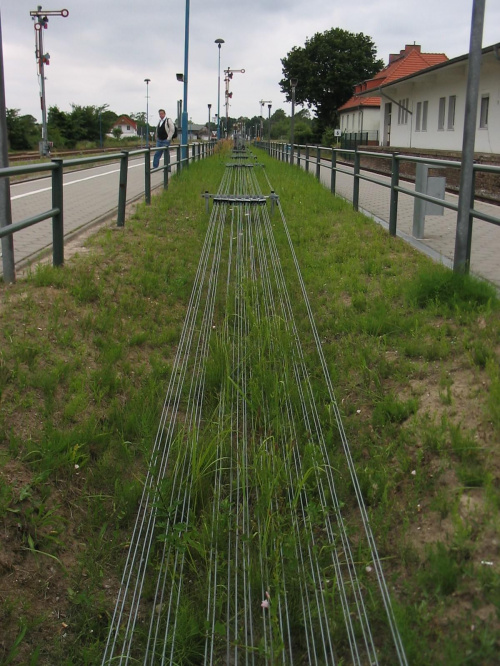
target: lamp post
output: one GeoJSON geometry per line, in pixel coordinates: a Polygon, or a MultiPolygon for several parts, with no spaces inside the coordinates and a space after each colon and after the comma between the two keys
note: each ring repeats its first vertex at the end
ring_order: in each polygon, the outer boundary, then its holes
{"type": "Polygon", "coordinates": [[[188,130],[188,64],[189,42],[189,24],[190,0],[186,0],[185,13],[185,49],[183,81],[183,104],[181,128],[182,128],[181,137],[181,141],[184,147],[182,149],[182,156],[185,160],[187,156],[188,130]]]}
{"type": "Polygon", "coordinates": [[[269,103],[268,106],[268,141],[270,144],[271,136],[271,110],[272,104],[269,103]]]}
{"type": "Polygon", "coordinates": [[[218,97],[217,128],[217,140],[221,139],[220,138],[220,68],[221,46],[224,42],[223,38],[219,38],[214,41],[218,46],[218,97]]]}
{"type": "Polygon", "coordinates": [[[291,145],[290,164],[294,165],[294,125],[295,103],[295,90],[298,83],[298,79],[293,77],[290,81],[291,85],[292,95],[292,101],[291,122],[290,141],[291,145]]]}
{"type": "Polygon", "coordinates": [[[260,100],[260,104],[261,108],[260,113],[260,139],[262,142],[263,138],[263,108],[267,102],[268,103],[271,104],[271,100],[260,100]]]}
{"type": "Polygon", "coordinates": [[[211,138],[211,125],[210,127],[211,119],[211,107],[212,105],[210,103],[206,106],[208,106],[208,139],[210,142],[211,138]]]}
{"type": "Polygon", "coordinates": [[[151,79],[147,78],[143,80],[146,84],[146,147],[149,147],[149,107],[148,102],[149,104],[149,99],[148,88],[150,80],[151,79]]]}

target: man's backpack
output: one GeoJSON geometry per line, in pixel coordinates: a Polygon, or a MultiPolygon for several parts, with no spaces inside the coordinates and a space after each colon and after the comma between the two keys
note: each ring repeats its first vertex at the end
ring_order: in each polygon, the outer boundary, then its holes
{"type": "Polygon", "coordinates": [[[178,130],[177,126],[173,120],[172,122],[174,126],[174,132],[172,136],[172,140],[176,138],[177,138],[178,134],[178,130]]]}

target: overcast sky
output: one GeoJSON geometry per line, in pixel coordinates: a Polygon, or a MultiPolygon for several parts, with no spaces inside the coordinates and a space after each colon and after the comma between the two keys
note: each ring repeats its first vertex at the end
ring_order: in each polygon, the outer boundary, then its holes
{"type": "MultiPolygon", "coordinates": [[[[245,69],[245,73],[236,73],[230,85],[233,96],[229,112],[231,117],[260,115],[260,99],[272,101],[272,112],[279,108],[291,113],[279,86],[282,73],[281,59],[295,46],[303,46],[307,38],[335,27],[370,36],[377,49],[377,56],[387,62],[389,53],[399,52],[407,44],[420,43],[423,52],[440,52],[451,58],[468,53],[473,0],[190,0],[188,115],[197,124],[208,120],[208,103],[212,103],[212,116],[217,112],[218,51],[215,38],[225,39],[221,51],[221,115],[224,115],[224,68],[245,69]]],[[[183,98],[183,84],[176,81],[176,73],[184,70],[186,0],[48,0],[42,6],[44,10],[69,9],[69,17],[51,17],[47,30],[43,31],[44,51],[50,53],[50,64],[46,69],[46,107],[57,106],[63,111],[71,111],[71,104],[100,106],[106,104],[119,115],[146,111],[146,85],[143,79],[149,78],[149,121],[156,124],[158,108],[163,107],[175,118],[177,100],[183,98]]],[[[33,0],[0,0],[3,46],[6,106],[41,120],[39,88],[35,56],[35,31],[30,12],[39,6],[33,0]]],[[[500,41],[500,0],[486,0],[483,47],[500,41]]]]}

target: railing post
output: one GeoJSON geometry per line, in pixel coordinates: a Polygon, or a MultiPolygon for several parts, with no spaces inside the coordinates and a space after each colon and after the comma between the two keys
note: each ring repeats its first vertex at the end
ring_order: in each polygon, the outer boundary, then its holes
{"type": "Polygon", "coordinates": [[[305,150],[305,171],[308,172],[309,172],[309,145],[306,145],[305,150]]]}
{"type": "MultiPolygon", "coordinates": [[[[466,251],[465,264],[461,267],[463,271],[468,275],[470,271],[471,251],[472,239],[473,223],[474,217],[469,211],[468,224],[468,230],[466,247],[466,251]]],[[[473,164],[473,170],[471,176],[471,195],[470,199],[471,203],[471,207],[474,208],[475,194],[475,187],[476,171],[474,168],[475,161],[473,164]]],[[[454,266],[454,270],[458,270],[456,266],[454,266]]]]}
{"type": "Polygon", "coordinates": [[[399,186],[399,166],[398,153],[394,152],[392,155],[391,174],[390,204],[389,229],[389,234],[396,237],[398,207],[398,192],[396,188],[399,186]]]}
{"type": "Polygon", "coordinates": [[[298,144],[297,149],[297,166],[300,167],[301,155],[300,144],[298,144]]]}
{"type": "Polygon", "coordinates": [[[147,149],[145,155],[145,164],[144,162],[145,170],[145,201],[146,205],[151,205],[151,168],[150,155],[150,151],[151,150],[147,149]]]}
{"type": "Polygon", "coordinates": [[[354,170],[353,193],[353,204],[354,210],[358,211],[359,203],[359,183],[360,161],[360,156],[356,148],[354,156],[354,170]]]}
{"type": "Polygon", "coordinates": [[[55,167],[52,171],[52,207],[56,208],[60,211],[52,217],[53,244],[53,266],[61,266],[64,262],[64,240],[63,207],[63,160],[60,158],[55,158],[51,160],[55,167]]]}
{"type": "Polygon", "coordinates": [[[170,166],[170,147],[169,147],[165,149],[164,154],[164,159],[163,180],[163,184],[164,190],[168,189],[169,174],[170,166]]]}
{"type": "Polygon", "coordinates": [[[316,164],[316,177],[318,181],[320,181],[320,177],[321,159],[321,153],[320,146],[317,147],[316,164]]]}
{"type": "Polygon", "coordinates": [[[177,173],[181,173],[180,172],[182,168],[181,161],[181,147],[179,143],[176,148],[176,159],[177,165],[176,170],[177,168],[177,173]]]}
{"type": "MultiPolygon", "coordinates": [[[[195,160],[195,148],[196,148],[195,144],[192,144],[191,152],[191,156],[193,163],[195,160]]],[[[189,162],[188,163],[189,165],[189,162]]]]}
{"type": "Polygon", "coordinates": [[[336,151],[333,147],[332,149],[331,166],[331,181],[330,185],[331,193],[335,195],[336,189],[336,151]]]}
{"type": "Polygon", "coordinates": [[[118,202],[117,225],[119,227],[123,227],[125,223],[126,196],[127,188],[128,164],[128,151],[122,151],[120,161],[119,189],[118,202]]]}

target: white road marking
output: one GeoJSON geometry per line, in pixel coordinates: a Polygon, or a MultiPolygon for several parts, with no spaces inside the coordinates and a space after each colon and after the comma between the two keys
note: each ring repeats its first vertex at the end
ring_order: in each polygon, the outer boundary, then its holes
{"type": "MultiPolygon", "coordinates": [[[[119,172],[121,169],[115,169],[110,171],[106,172],[64,183],[63,182],[63,187],[70,186],[68,185],[76,184],[104,176],[119,172]]],[[[18,195],[12,196],[11,201],[22,198],[34,195],[48,191],[51,191],[52,187],[47,187],[18,195]]],[[[143,166],[143,164],[132,164],[128,167],[131,169],[139,166],[143,166]]],[[[23,183],[18,183],[15,185],[20,185],[23,183]]]]}

